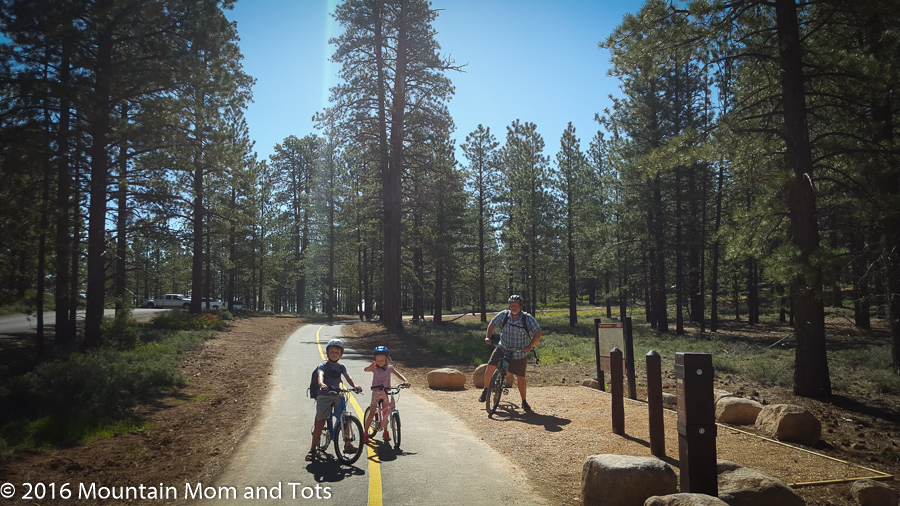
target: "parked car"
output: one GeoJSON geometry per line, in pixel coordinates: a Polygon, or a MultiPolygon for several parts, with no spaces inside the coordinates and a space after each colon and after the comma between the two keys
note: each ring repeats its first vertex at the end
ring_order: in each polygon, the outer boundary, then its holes
{"type": "Polygon", "coordinates": [[[235,300],[234,302],[233,300],[233,309],[241,309],[245,306],[244,305],[243,301],[239,300],[235,300]]]}
{"type": "Polygon", "coordinates": [[[207,302],[209,302],[209,307],[214,308],[224,307],[227,305],[219,299],[201,298],[201,309],[207,308],[207,302]]]}
{"type": "Polygon", "coordinates": [[[148,308],[178,308],[189,309],[191,301],[190,297],[187,297],[182,294],[165,294],[163,298],[157,299],[147,299],[143,301],[142,306],[148,308]]]}

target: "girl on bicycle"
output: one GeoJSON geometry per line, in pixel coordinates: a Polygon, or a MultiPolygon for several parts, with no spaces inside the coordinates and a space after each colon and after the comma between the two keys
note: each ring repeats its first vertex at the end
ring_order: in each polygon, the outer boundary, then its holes
{"type": "MultiPolygon", "coordinates": [[[[389,363],[389,351],[387,347],[383,346],[377,346],[374,350],[374,361],[364,369],[364,371],[373,373],[371,408],[365,421],[363,427],[369,428],[378,407],[379,401],[387,402],[387,396],[385,389],[391,387],[391,375],[395,375],[403,381],[402,386],[409,387],[410,385],[407,379],[391,365],[389,363]]],[[[384,436],[384,440],[389,442],[390,438],[389,431],[385,427],[384,436]]],[[[367,441],[368,436],[364,434],[364,441],[367,441]]]]}

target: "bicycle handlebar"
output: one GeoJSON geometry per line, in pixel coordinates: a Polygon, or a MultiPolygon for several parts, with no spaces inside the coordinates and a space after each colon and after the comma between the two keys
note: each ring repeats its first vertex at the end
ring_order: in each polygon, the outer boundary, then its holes
{"type": "Polygon", "coordinates": [[[321,393],[328,394],[332,394],[353,393],[359,394],[362,392],[359,392],[355,389],[349,389],[340,388],[336,389],[329,389],[321,392],[321,393]]]}
{"type": "Polygon", "coordinates": [[[498,343],[493,346],[496,348],[511,352],[518,351],[525,351],[524,349],[514,348],[510,348],[502,345],[498,343]]]}
{"type": "Polygon", "coordinates": [[[374,391],[382,390],[390,394],[394,394],[398,393],[402,389],[411,387],[407,384],[401,384],[394,387],[389,387],[385,388],[384,386],[377,386],[371,387],[371,390],[374,391]]]}

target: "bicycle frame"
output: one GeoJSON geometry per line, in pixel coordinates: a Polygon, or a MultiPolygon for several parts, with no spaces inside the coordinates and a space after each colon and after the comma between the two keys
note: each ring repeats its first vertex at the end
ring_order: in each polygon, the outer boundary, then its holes
{"type": "Polygon", "coordinates": [[[380,390],[384,390],[388,397],[387,399],[380,402],[379,404],[380,408],[378,412],[379,414],[379,428],[384,429],[388,424],[392,413],[396,411],[396,407],[395,394],[399,393],[401,387],[393,387],[389,388],[379,389],[380,390]]]}
{"type": "Polygon", "coordinates": [[[511,353],[517,351],[524,351],[524,349],[508,348],[498,343],[494,346],[503,352],[503,353],[491,378],[487,384],[488,390],[488,394],[485,402],[489,417],[493,415],[498,405],[502,395],[508,393],[507,384],[507,376],[510,357],[511,353]]]}
{"type": "Polygon", "coordinates": [[[335,399],[334,409],[326,420],[326,425],[319,437],[318,449],[323,452],[327,450],[328,444],[334,443],[334,451],[339,461],[349,465],[353,464],[360,456],[362,452],[362,444],[363,430],[360,421],[354,416],[347,412],[348,396],[350,392],[355,392],[355,390],[338,389],[333,391],[341,395],[335,399]],[[340,443],[346,443],[356,441],[359,446],[354,449],[354,454],[346,454],[341,450],[340,443]],[[343,428],[344,434],[340,434],[343,428]]]}
{"type": "Polygon", "coordinates": [[[374,437],[378,431],[385,430],[385,441],[390,440],[387,436],[388,430],[388,426],[393,434],[393,442],[395,449],[399,449],[401,438],[401,429],[400,414],[396,406],[395,394],[399,394],[399,391],[403,388],[408,388],[405,383],[398,386],[385,388],[381,387],[373,387],[372,391],[382,390],[387,394],[387,398],[380,400],[375,406],[371,406],[366,409],[366,420],[368,420],[372,409],[375,408],[375,413],[371,421],[365,428],[370,438],[374,437]]]}

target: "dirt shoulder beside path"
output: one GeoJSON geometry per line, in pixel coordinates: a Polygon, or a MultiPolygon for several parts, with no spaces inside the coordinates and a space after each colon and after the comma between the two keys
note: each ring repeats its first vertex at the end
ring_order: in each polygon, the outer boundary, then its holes
{"type": "MultiPolygon", "coordinates": [[[[283,342],[305,322],[297,318],[259,318],[238,319],[229,330],[222,332],[199,348],[183,354],[180,374],[190,380],[176,395],[159,399],[154,405],[144,407],[134,414],[153,423],[151,429],[99,440],[87,446],[35,451],[14,460],[0,463],[0,481],[14,484],[18,490],[16,498],[26,491],[22,483],[56,484],[57,488],[68,482],[73,491],[80,484],[108,487],[173,486],[177,488],[179,498],[183,497],[185,483],[210,483],[234,452],[240,441],[255,421],[267,394],[272,363],[283,342]]],[[[79,500],[76,504],[161,504],[158,500],[145,501],[79,500]]]]}

